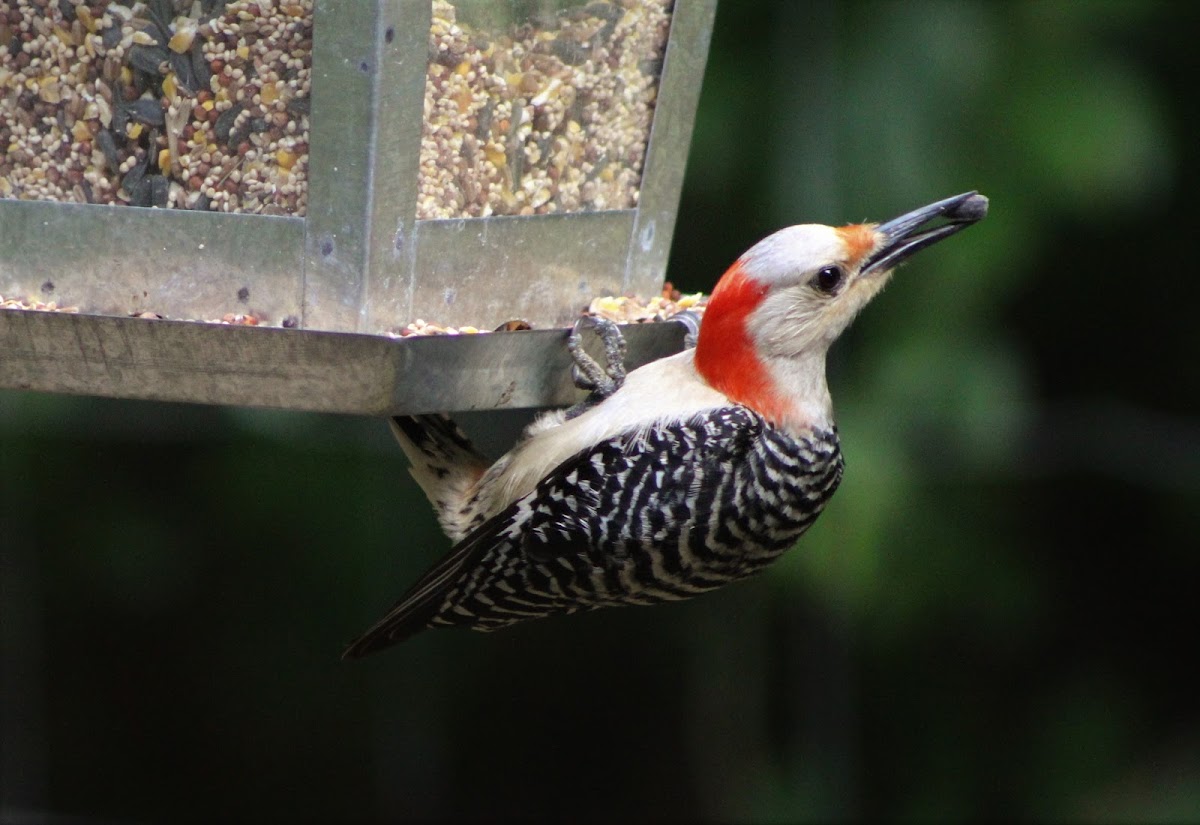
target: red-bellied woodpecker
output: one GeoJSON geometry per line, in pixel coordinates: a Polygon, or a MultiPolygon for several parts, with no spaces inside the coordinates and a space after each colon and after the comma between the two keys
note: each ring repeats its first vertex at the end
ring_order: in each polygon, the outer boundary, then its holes
{"type": "Polygon", "coordinates": [[[758,242],[729,268],[709,297],[695,347],[643,366],[599,392],[604,397],[576,414],[550,413],[532,424],[516,447],[491,465],[445,416],[398,417],[394,430],[454,547],[383,618],[345,651],[353,659],[400,641],[427,627],[460,626],[486,631],[553,614],[687,598],[755,573],[780,555],[813,523],[839,484],[843,466],[825,375],[826,350],[905,258],[985,217],[988,200],[973,192],[940,201],[880,225],[792,225],[758,242]]]}

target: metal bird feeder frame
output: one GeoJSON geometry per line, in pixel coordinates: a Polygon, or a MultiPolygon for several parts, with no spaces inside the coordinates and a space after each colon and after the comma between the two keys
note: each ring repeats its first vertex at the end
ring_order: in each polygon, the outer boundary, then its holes
{"type": "MultiPolygon", "coordinates": [[[[488,154],[498,167],[529,161],[536,151],[488,142],[496,124],[472,122],[482,138],[466,148],[452,141],[430,157],[427,84],[449,72],[465,77],[471,68],[431,46],[443,0],[317,0],[313,9],[306,214],[299,217],[0,198],[0,296],[41,296],[79,307],[79,313],[0,309],[0,387],[53,392],[376,415],[552,406],[574,400],[562,328],[596,295],[657,294],[662,287],[716,0],[676,0],[669,11],[669,35],[662,55],[641,60],[655,72],[653,120],[632,200],[614,205],[611,198],[543,215],[548,197],[511,172],[497,195],[514,214],[479,207],[487,198],[473,187],[450,181],[458,200],[473,200],[475,214],[423,216],[421,199],[429,194],[429,164],[447,163],[446,149],[488,154]],[[423,317],[445,325],[493,325],[515,317],[558,329],[480,335],[393,337],[380,333],[423,317]],[[171,319],[204,319],[252,309],[267,321],[258,327],[131,317],[149,310],[171,319]]],[[[489,4],[530,19],[593,14],[610,20],[637,3],[515,2],[489,4]]],[[[679,350],[683,325],[666,323],[626,327],[632,365],[679,350]]],[[[535,78],[521,93],[531,100],[572,91],[535,78]]],[[[579,149],[554,173],[561,177],[596,158],[579,149]]],[[[583,43],[554,44],[563,61],[581,63],[583,43]]],[[[514,135],[522,118],[514,106],[504,127],[514,135]]],[[[497,39],[488,49],[509,48],[509,41],[497,39]]],[[[460,90],[459,110],[473,105],[460,90]]],[[[480,2],[456,0],[461,11],[480,2]]]]}

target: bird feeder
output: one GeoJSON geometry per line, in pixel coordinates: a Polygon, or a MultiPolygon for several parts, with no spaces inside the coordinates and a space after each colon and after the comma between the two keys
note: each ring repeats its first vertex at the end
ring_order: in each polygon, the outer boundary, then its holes
{"type": "MultiPolygon", "coordinates": [[[[716,0],[273,0],[46,3],[17,0],[0,13],[0,136],[8,145],[0,170],[0,294],[10,308],[0,311],[0,386],[17,389],[371,414],[545,406],[572,401],[564,328],[597,295],[656,295],[661,291],[716,0]],[[399,338],[417,318],[448,327],[492,328],[516,318],[532,323],[534,332],[399,338]]],[[[630,361],[643,362],[680,348],[681,324],[629,327],[630,361]]]]}

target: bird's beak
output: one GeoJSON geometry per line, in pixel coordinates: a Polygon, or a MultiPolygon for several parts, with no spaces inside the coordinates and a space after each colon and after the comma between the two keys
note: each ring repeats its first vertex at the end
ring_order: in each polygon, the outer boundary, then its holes
{"type": "Polygon", "coordinates": [[[988,212],[988,198],[973,191],[939,201],[915,210],[879,225],[874,230],[884,237],[882,245],[870,255],[860,270],[860,275],[889,271],[916,252],[941,240],[983,219],[988,212]],[[946,222],[932,228],[920,229],[938,218],[944,218],[946,222]]]}

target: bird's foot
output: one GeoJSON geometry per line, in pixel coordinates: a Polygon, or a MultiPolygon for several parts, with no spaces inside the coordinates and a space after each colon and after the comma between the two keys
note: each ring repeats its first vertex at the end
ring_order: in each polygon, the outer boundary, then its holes
{"type": "Polygon", "coordinates": [[[627,344],[617,324],[609,320],[593,316],[582,316],[575,324],[568,336],[567,348],[573,360],[572,377],[575,386],[589,393],[585,400],[568,411],[568,417],[574,417],[589,407],[609,397],[621,387],[626,376],[625,359],[627,352],[627,344]],[[603,367],[584,350],[581,333],[587,328],[593,329],[600,338],[603,345],[605,363],[603,367]]]}
{"type": "Polygon", "coordinates": [[[693,348],[697,345],[700,326],[701,316],[697,313],[691,310],[684,310],[670,317],[669,320],[682,324],[685,329],[684,348],[689,349],[693,348]]]}

